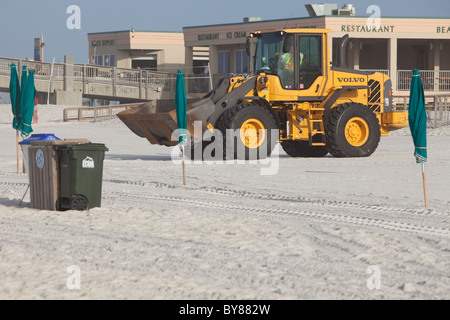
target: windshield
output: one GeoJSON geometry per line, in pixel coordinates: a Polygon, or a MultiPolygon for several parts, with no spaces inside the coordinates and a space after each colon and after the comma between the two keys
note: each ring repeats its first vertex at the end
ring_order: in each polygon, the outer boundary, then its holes
{"type": "Polygon", "coordinates": [[[277,53],[281,52],[283,41],[283,37],[280,32],[264,34],[258,39],[257,51],[256,54],[255,68],[256,72],[262,72],[270,74],[277,75],[278,64],[277,53]]]}

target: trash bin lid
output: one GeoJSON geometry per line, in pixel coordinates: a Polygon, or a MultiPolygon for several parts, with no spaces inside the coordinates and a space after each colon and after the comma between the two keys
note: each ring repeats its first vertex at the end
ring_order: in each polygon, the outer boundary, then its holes
{"type": "Polygon", "coordinates": [[[53,134],[33,134],[31,137],[19,143],[21,145],[29,145],[34,141],[55,141],[62,140],[53,134]]]}
{"type": "Polygon", "coordinates": [[[71,146],[71,149],[73,150],[77,150],[96,151],[109,151],[109,149],[104,145],[106,144],[94,143],[90,143],[86,144],[79,144],[71,146]]]}
{"type": "Polygon", "coordinates": [[[84,143],[82,144],[69,144],[57,146],[56,147],[57,150],[62,150],[67,149],[79,151],[83,150],[86,151],[109,151],[109,149],[104,145],[106,144],[92,143],[84,143]]]}

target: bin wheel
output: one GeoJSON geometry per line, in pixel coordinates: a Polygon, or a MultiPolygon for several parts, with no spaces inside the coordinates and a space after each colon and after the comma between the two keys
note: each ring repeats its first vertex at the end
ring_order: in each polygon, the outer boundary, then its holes
{"type": "Polygon", "coordinates": [[[83,196],[77,196],[72,200],[71,205],[71,209],[77,211],[86,211],[89,209],[88,200],[83,196]]]}

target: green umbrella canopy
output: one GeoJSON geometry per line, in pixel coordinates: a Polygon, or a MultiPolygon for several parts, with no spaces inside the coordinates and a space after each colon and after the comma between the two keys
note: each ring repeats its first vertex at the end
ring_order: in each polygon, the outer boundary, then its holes
{"type": "Polygon", "coordinates": [[[27,66],[23,66],[22,68],[21,81],[21,85],[22,91],[24,87],[25,87],[28,75],[27,70],[27,66]]]}
{"type": "Polygon", "coordinates": [[[22,65],[22,70],[20,84],[21,89],[20,94],[19,113],[20,111],[20,121],[17,128],[21,133],[22,131],[23,126],[22,111],[22,102],[24,91],[27,81],[28,76],[27,67],[25,64],[23,67],[22,65]]]}
{"type": "Polygon", "coordinates": [[[33,131],[31,126],[33,117],[34,110],[35,96],[34,71],[35,70],[30,70],[27,78],[25,82],[24,87],[22,87],[22,92],[20,104],[22,123],[20,127],[21,132],[24,137],[28,137],[33,131]]]}
{"type": "Polygon", "coordinates": [[[427,122],[424,92],[422,82],[419,74],[419,70],[415,69],[413,72],[410,95],[409,116],[409,123],[415,147],[415,155],[417,163],[423,163],[427,162],[427,122]]]}
{"type": "Polygon", "coordinates": [[[182,146],[186,144],[187,124],[187,102],[183,71],[178,70],[177,74],[176,89],[176,93],[175,98],[177,117],[178,131],[180,135],[179,142],[182,146]]]}
{"type": "Polygon", "coordinates": [[[20,98],[21,92],[20,85],[18,77],[16,65],[12,63],[11,68],[11,73],[9,89],[10,91],[10,96],[12,108],[12,112],[14,116],[13,123],[13,128],[17,130],[19,128],[20,122],[20,98]]]}

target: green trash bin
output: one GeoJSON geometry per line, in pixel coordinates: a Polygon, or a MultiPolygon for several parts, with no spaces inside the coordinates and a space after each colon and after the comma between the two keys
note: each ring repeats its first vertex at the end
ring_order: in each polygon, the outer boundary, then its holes
{"type": "Polygon", "coordinates": [[[57,210],[61,211],[72,210],[84,211],[97,207],[101,207],[103,170],[103,164],[105,153],[109,149],[103,144],[87,143],[89,144],[79,144],[56,146],[56,150],[59,152],[60,188],[59,197],[57,205],[57,210]]]}

